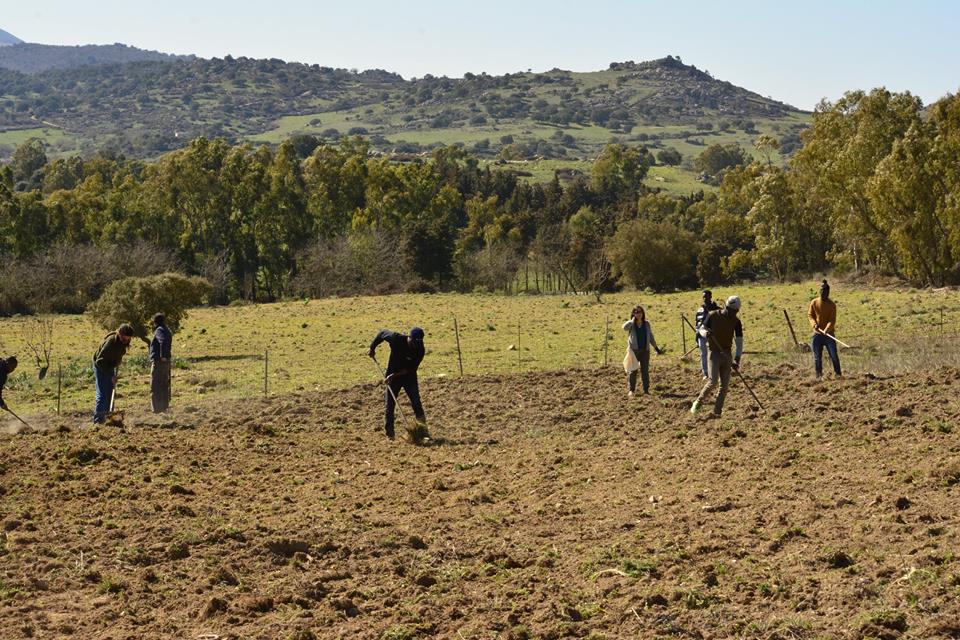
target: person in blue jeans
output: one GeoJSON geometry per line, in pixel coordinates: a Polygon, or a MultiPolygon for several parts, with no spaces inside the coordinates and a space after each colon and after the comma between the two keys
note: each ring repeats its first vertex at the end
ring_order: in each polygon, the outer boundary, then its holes
{"type": "Polygon", "coordinates": [[[821,379],[823,366],[822,359],[823,348],[826,347],[834,372],[838,378],[842,375],[835,334],[837,317],[837,305],[830,297],[830,287],[827,280],[823,280],[820,286],[819,296],[811,301],[808,311],[808,319],[814,332],[812,338],[812,348],[816,377],[821,379]]]}
{"type": "Polygon", "coordinates": [[[384,381],[388,387],[385,391],[385,407],[384,428],[386,436],[392,440],[395,436],[394,424],[395,418],[395,398],[402,390],[406,392],[418,423],[425,425],[426,420],[419,392],[417,370],[425,354],[423,328],[413,327],[408,335],[383,329],[377,335],[370,344],[368,354],[371,358],[375,358],[377,345],[386,341],[390,346],[390,355],[384,381]]]}
{"type": "Polygon", "coordinates": [[[708,360],[708,346],[707,339],[700,335],[700,330],[708,316],[710,312],[719,310],[719,306],[712,300],[712,290],[705,290],[702,292],[703,298],[703,303],[696,313],[695,320],[696,338],[700,353],[701,369],[704,380],[709,379],[708,360]]]}
{"type": "Polygon", "coordinates": [[[92,421],[96,424],[104,423],[107,415],[111,409],[111,399],[117,379],[117,371],[128,348],[134,333],[133,327],[128,324],[121,324],[119,328],[106,336],[93,356],[93,369],[95,377],[96,391],[95,410],[92,421]]]}

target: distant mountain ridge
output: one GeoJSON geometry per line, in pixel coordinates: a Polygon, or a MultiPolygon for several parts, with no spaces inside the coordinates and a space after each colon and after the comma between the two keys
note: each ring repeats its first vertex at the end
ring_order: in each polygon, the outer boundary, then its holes
{"type": "Polygon", "coordinates": [[[20,131],[44,128],[55,153],[90,153],[104,146],[136,157],[150,157],[178,147],[198,136],[276,143],[300,133],[331,141],[343,135],[366,135],[375,151],[406,154],[422,152],[438,145],[463,144],[482,157],[493,159],[591,159],[610,141],[662,148],[673,145],[689,157],[711,142],[741,142],[750,146],[758,133],[774,131],[784,144],[806,125],[808,115],[794,107],[721,80],[672,56],[644,62],[614,62],[605,70],[578,72],[555,69],[541,73],[523,72],[501,75],[466,73],[462,79],[427,75],[409,80],[380,68],[361,72],[273,59],[181,57],[119,45],[78,47],[23,44],[0,48],[0,86],[5,99],[0,102],[0,157],[7,157],[20,131]],[[2,128],[11,131],[5,141],[2,128]]]}
{"type": "MultiPolygon", "coordinates": [[[[88,45],[68,46],[25,43],[10,35],[13,41],[0,49],[0,68],[28,74],[35,74],[52,69],[69,69],[92,65],[107,64],[122,64],[141,61],[170,61],[194,56],[180,56],[142,49],[118,43],[110,45],[88,45]]],[[[0,39],[8,33],[0,31],[0,39]]]]}
{"type": "Polygon", "coordinates": [[[5,46],[12,45],[21,44],[24,42],[18,38],[10,33],[0,29],[0,46],[5,46]]]}

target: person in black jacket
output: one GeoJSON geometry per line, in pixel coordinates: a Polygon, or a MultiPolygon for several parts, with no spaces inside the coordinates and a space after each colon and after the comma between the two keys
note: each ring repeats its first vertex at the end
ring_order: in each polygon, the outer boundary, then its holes
{"type": "Polygon", "coordinates": [[[4,359],[0,359],[0,409],[7,410],[7,406],[2,396],[2,392],[7,380],[9,374],[11,374],[17,368],[18,362],[16,356],[11,356],[4,359]]]}
{"type": "Polygon", "coordinates": [[[152,325],[154,329],[154,335],[149,347],[149,355],[152,363],[151,374],[151,402],[153,413],[165,412],[169,407],[171,396],[171,364],[172,334],[166,324],[165,317],[162,313],[158,313],[153,316],[152,325]]]}
{"type": "Polygon", "coordinates": [[[390,354],[384,380],[388,387],[385,391],[385,412],[384,429],[388,438],[393,439],[395,435],[394,428],[395,397],[402,389],[406,392],[418,423],[425,424],[425,415],[421,401],[418,385],[417,370],[423,359],[425,351],[423,343],[424,331],[418,327],[413,327],[408,335],[382,329],[369,345],[369,356],[375,359],[377,346],[382,342],[387,342],[390,346],[390,354]]]}

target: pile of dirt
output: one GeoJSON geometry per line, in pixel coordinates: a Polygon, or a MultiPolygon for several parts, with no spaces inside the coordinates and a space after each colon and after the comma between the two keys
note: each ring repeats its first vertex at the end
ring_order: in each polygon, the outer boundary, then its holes
{"type": "Polygon", "coordinates": [[[431,438],[424,447],[386,439],[381,432],[382,389],[369,384],[335,392],[190,406],[161,417],[127,412],[123,428],[86,428],[74,420],[42,432],[0,436],[0,627],[3,637],[164,638],[622,638],[960,638],[960,399],[960,371],[814,381],[787,367],[748,370],[767,412],[756,411],[735,380],[723,419],[704,421],[685,413],[701,382],[694,376],[656,372],[651,395],[627,399],[625,376],[611,369],[421,381],[431,438]]]}

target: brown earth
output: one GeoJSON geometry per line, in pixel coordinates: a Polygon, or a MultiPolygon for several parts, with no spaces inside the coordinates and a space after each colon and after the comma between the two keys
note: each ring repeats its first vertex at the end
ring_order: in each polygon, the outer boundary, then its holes
{"type": "Polygon", "coordinates": [[[181,408],[166,416],[127,412],[125,428],[80,429],[80,417],[45,432],[0,436],[2,543],[0,550],[0,635],[4,638],[456,638],[960,638],[960,432],[960,370],[814,382],[806,372],[784,365],[748,371],[768,412],[751,409],[745,390],[735,380],[723,419],[703,421],[685,413],[700,381],[676,370],[656,369],[652,396],[627,399],[624,378],[612,369],[423,381],[424,397],[434,441],[421,448],[380,434],[381,391],[371,384],[324,395],[301,395],[181,408]]]}

